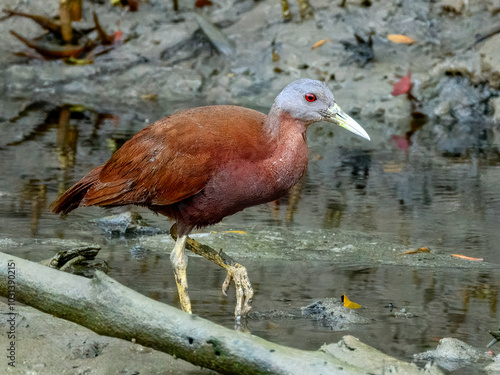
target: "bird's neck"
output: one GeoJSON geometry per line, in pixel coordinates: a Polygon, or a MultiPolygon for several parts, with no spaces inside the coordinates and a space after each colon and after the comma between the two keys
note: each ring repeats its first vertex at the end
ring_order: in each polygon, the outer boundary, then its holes
{"type": "Polygon", "coordinates": [[[294,118],[286,111],[281,108],[276,106],[274,103],[266,119],[264,126],[266,132],[268,137],[274,141],[279,141],[280,138],[282,138],[291,133],[300,134],[305,138],[305,133],[309,124],[303,121],[294,118]]]}

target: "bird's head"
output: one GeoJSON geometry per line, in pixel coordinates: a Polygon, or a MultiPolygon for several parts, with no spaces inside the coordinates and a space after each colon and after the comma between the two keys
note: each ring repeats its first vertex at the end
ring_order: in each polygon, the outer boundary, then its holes
{"type": "Polygon", "coordinates": [[[369,136],[363,128],[353,119],[342,110],[336,102],[332,93],[324,83],[316,80],[308,79],[301,79],[293,82],[284,88],[275,100],[274,107],[279,108],[286,111],[295,119],[302,121],[308,125],[320,121],[326,121],[334,123],[364,138],[370,140],[369,136]]]}

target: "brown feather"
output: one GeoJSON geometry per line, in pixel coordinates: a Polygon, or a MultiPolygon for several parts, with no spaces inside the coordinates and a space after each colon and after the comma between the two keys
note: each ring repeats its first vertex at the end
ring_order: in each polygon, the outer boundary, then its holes
{"type": "Polygon", "coordinates": [[[211,177],[229,161],[240,160],[254,160],[265,157],[267,149],[265,132],[263,126],[266,116],[260,112],[236,106],[208,106],[181,111],[158,121],[140,131],[120,148],[100,169],[97,177],[95,169],[80,181],[54,203],[54,211],[66,213],[79,206],[115,206],[131,204],[146,206],[168,206],[192,196],[202,191],[211,177]]]}
{"type": "Polygon", "coordinates": [[[69,189],[55,201],[51,203],[49,207],[53,212],[64,215],[75,209],[80,206],[81,202],[88,191],[94,184],[98,182],[98,176],[103,166],[101,166],[94,169],[69,189]]]}

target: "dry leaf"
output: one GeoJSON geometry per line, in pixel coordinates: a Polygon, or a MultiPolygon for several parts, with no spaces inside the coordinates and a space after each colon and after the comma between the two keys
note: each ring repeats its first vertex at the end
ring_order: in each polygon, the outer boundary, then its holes
{"type": "Polygon", "coordinates": [[[402,77],[398,82],[394,84],[393,89],[391,95],[396,96],[408,93],[410,91],[411,87],[411,72],[408,72],[407,76],[402,77]]]}
{"type": "Polygon", "coordinates": [[[387,37],[388,40],[394,43],[403,44],[411,44],[415,43],[415,40],[412,38],[405,35],[397,34],[389,34],[387,37]]]}
{"type": "Polygon", "coordinates": [[[483,258],[476,258],[463,255],[457,254],[451,254],[452,257],[454,257],[466,260],[475,261],[483,261],[483,258]]]}
{"type": "Polygon", "coordinates": [[[341,299],[344,304],[345,307],[352,309],[358,309],[362,306],[358,304],[349,300],[345,294],[343,295],[342,295],[341,299]]]}
{"type": "MultiPolygon", "coordinates": [[[[229,233],[242,234],[246,234],[248,233],[244,231],[234,230],[230,230],[228,231],[224,231],[218,232],[221,233],[229,233]]],[[[211,233],[218,233],[217,231],[211,231],[211,233]]]]}
{"type": "Polygon", "coordinates": [[[280,59],[280,55],[276,52],[274,48],[272,50],[272,62],[278,62],[280,59]]]}
{"type": "Polygon", "coordinates": [[[195,7],[200,8],[207,6],[211,6],[214,4],[209,0],[196,0],[195,5],[195,7]]]}
{"type": "Polygon", "coordinates": [[[85,65],[92,64],[93,62],[93,60],[85,59],[78,59],[74,57],[70,56],[69,58],[65,59],[65,62],[69,64],[78,65],[85,65]]]}
{"type": "Polygon", "coordinates": [[[426,247],[421,247],[415,250],[412,250],[406,251],[402,253],[398,254],[400,255],[404,255],[420,253],[425,252],[425,253],[429,253],[430,251],[430,249],[426,247]]]}
{"type": "Polygon", "coordinates": [[[320,40],[314,44],[311,48],[311,50],[313,50],[320,47],[329,41],[330,40],[323,39],[321,40],[320,40]]]}

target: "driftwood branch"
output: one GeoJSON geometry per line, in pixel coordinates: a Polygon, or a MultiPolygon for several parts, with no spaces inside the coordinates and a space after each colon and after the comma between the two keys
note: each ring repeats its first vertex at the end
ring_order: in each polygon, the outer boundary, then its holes
{"type": "Polygon", "coordinates": [[[97,271],[93,280],[65,273],[19,258],[0,253],[0,294],[6,296],[14,291],[16,301],[25,303],[43,311],[87,327],[100,334],[130,340],[135,339],[137,343],[171,354],[197,365],[228,374],[291,373],[339,373],[339,364],[332,363],[330,356],[322,352],[307,352],[276,345],[254,336],[222,327],[196,316],[185,313],[175,308],[150,299],[120,284],[103,273],[97,271]],[[15,278],[15,290],[8,288],[8,263],[14,264],[15,278]]]}
{"type": "MultiPolygon", "coordinates": [[[[345,350],[338,344],[327,346],[318,351],[304,351],[275,344],[247,333],[231,330],[194,315],[190,315],[175,308],[148,298],[122,285],[98,270],[92,280],[70,274],[0,252],[0,295],[8,298],[9,303],[13,301],[25,303],[45,312],[82,325],[100,334],[135,341],[140,344],[165,352],[200,366],[226,374],[367,374],[366,362],[358,366],[349,360],[352,356],[356,339],[345,350]],[[345,352],[344,356],[336,354],[339,350],[345,352]]],[[[418,373],[416,366],[399,361],[370,348],[387,365],[406,368],[406,374],[418,373]]],[[[371,373],[381,373],[379,367],[371,373]]]]}
{"type": "Polygon", "coordinates": [[[100,250],[100,246],[95,246],[91,245],[91,246],[80,247],[61,251],[55,254],[52,258],[45,260],[41,261],[40,263],[51,268],[58,269],[62,271],[66,271],[71,265],[75,264],[84,260],[94,260],[100,250]]]}

